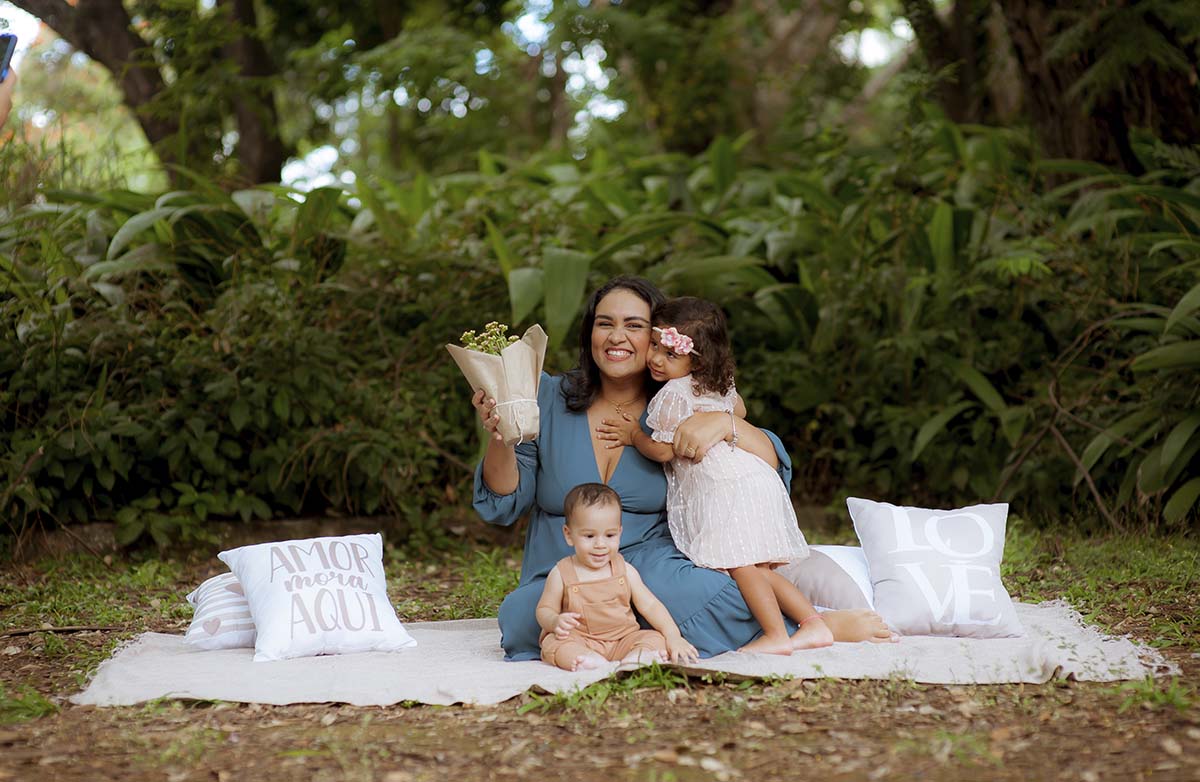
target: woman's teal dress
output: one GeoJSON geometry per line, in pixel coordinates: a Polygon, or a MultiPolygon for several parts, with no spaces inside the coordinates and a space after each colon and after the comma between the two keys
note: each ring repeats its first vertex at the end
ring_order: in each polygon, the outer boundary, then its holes
{"type": "MultiPolygon", "coordinates": [[[[520,484],[514,492],[504,496],[491,491],[482,480],[482,463],[475,473],[474,506],[485,522],[509,527],[526,513],[530,514],[519,586],[504,599],[498,614],[507,660],[539,660],[539,634],[535,611],[548,573],[561,558],[572,554],[563,537],[563,501],[568,491],[578,484],[601,481],[594,455],[586,412],[570,413],[560,390],[562,378],[543,374],[539,388],[540,432],[536,441],[516,446],[520,484]]],[[[685,637],[706,658],[744,645],[761,632],[733,580],[723,573],[698,567],[677,550],[669,534],[665,510],[667,485],[661,465],[643,457],[634,447],[626,447],[608,484],[621,496],[623,525],[620,553],[639,571],[650,590],[665,604],[685,637]]],[[[777,437],[768,433],[775,446],[784,483],[791,484],[791,462],[777,437]]]]}

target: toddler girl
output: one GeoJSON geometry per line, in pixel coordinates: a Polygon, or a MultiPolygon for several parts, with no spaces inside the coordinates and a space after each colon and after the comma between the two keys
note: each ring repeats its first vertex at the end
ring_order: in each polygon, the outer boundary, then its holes
{"type": "Polygon", "coordinates": [[[648,436],[632,416],[625,415],[621,421],[606,421],[601,430],[615,435],[616,444],[631,445],[649,459],[666,463],[668,525],[678,549],[699,566],[728,571],[736,582],[750,610],[765,632],[741,650],[788,655],[794,650],[831,645],[833,635],[805,596],[772,568],[789,561],[808,557],[808,547],[800,530],[787,490],[775,469],[749,451],[737,447],[737,419],[746,413],[734,386],[734,365],[724,317],[717,305],[689,296],[666,301],[655,310],[647,365],[654,380],[665,383],[647,407],[647,424],[654,432],[648,436]],[[676,428],[693,413],[712,411],[728,412],[734,425],[729,449],[717,444],[698,461],[676,456],[672,445],[676,428]],[[789,638],[782,613],[800,623],[800,629],[789,638]]]}

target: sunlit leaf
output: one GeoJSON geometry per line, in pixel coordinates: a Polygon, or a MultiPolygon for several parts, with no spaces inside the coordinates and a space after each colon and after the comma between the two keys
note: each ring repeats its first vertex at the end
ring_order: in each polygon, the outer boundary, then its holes
{"type": "MultiPolygon", "coordinates": [[[[1111,445],[1126,437],[1129,433],[1158,417],[1158,412],[1148,409],[1141,409],[1118,421],[1093,438],[1079,457],[1084,470],[1090,470],[1100,459],[1111,445]]],[[[1078,484],[1082,479],[1084,473],[1077,471],[1074,483],[1078,484]]]]}
{"type": "Polygon", "coordinates": [[[1152,349],[1137,357],[1132,363],[1131,368],[1136,371],[1146,371],[1192,367],[1200,367],[1200,340],[1189,340],[1152,349]]]}
{"type": "Polygon", "coordinates": [[[1185,317],[1200,309],[1200,283],[1183,295],[1170,314],[1163,329],[1164,334],[1169,333],[1176,324],[1185,317]]]}
{"type": "Polygon", "coordinates": [[[1175,523],[1183,519],[1193,507],[1200,496],[1200,477],[1192,479],[1176,490],[1169,501],[1165,505],[1163,513],[1165,520],[1171,523],[1175,523]]]}
{"type": "Polygon", "coordinates": [[[561,248],[547,248],[543,255],[546,328],[549,343],[553,348],[562,342],[580,308],[584,295],[591,258],[585,253],[561,248]]]}
{"type": "Polygon", "coordinates": [[[944,279],[948,279],[953,272],[955,255],[954,232],[954,211],[951,205],[940,200],[936,206],[929,224],[926,229],[937,274],[944,279]]]}
{"type": "Polygon", "coordinates": [[[962,401],[939,412],[921,426],[915,438],[911,459],[915,462],[928,444],[944,430],[951,420],[964,411],[975,406],[976,402],[968,401],[962,401]]]}
{"type": "Polygon", "coordinates": [[[786,283],[762,287],[754,293],[755,303],[772,321],[778,329],[786,334],[800,336],[804,343],[810,342],[819,316],[817,303],[811,292],[798,285],[791,283],[786,283]]]}
{"type": "Polygon", "coordinates": [[[1003,413],[1007,406],[1000,394],[981,372],[965,362],[954,363],[952,370],[956,377],[964,383],[980,400],[991,411],[998,414],[1003,413]]]}
{"type": "MultiPolygon", "coordinates": [[[[514,267],[514,260],[503,235],[486,215],[483,220],[487,231],[490,243],[504,277],[508,278],[514,267]]],[[[514,322],[520,319],[515,318],[514,322]]]]}
{"type": "Polygon", "coordinates": [[[138,213],[131,217],[119,228],[109,244],[106,257],[110,260],[116,258],[137,235],[148,229],[161,220],[165,220],[175,211],[177,207],[165,207],[138,213]]]}
{"type": "Polygon", "coordinates": [[[513,270],[509,275],[507,280],[512,312],[512,322],[514,326],[524,321],[542,299],[544,291],[543,284],[543,270],[535,267],[524,267],[513,270]]]}
{"type": "Polygon", "coordinates": [[[736,171],[735,155],[731,144],[728,138],[722,135],[715,140],[710,147],[708,153],[709,164],[712,174],[713,187],[718,197],[723,196],[734,182],[736,171]]]}
{"type": "Polygon", "coordinates": [[[339,187],[321,187],[308,193],[303,204],[298,208],[291,246],[293,251],[313,236],[327,230],[332,216],[336,211],[343,192],[339,187]]]}
{"type": "Polygon", "coordinates": [[[1200,426],[1200,413],[1193,413],[1177,424],[1164,440],[1162,455],[1163,465],[1166,469],[1175,461],[1193,435],[1200,426]]]}

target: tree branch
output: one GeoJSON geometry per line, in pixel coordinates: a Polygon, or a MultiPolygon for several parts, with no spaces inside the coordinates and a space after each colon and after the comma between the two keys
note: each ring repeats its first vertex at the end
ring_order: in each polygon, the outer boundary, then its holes
{"type": "Polygon", "coordinates": [[[1093,496],[1095,502],[1100,512],[1108,522],[1113,531],[1118,532],[1123,530],[1108,509],[1090,473],[1084,466],[1079,458],[1056,426],[1052,424],[1050,428],[1050,432],[1075,465],[1081,472],[1093,496]]]}
{"type": "MultiPolygon", "coordinates": [[[[83,52],[110,71],[122,92],[124,101],[133,111],[152,146],[177,133],[178,125],[173,119],[148,115],[142,108],[166,88],[157,67],[140,54],[150,46],[134,31],[130,17],[120,0],[78,0],[74,7],[63,0],[15,0],[14,5],[38,17],[75,48],[83,52]]],[[[167,163],[167,157],[160,151],[160,155],[167,163]]]]}

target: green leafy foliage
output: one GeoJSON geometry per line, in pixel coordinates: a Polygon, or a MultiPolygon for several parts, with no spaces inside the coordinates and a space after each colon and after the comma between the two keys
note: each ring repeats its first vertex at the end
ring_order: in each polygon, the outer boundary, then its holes
{"type": "Polygon", "coordinates": [[[466,411],[449,410],[436,388],[457,388],[452,370],[438,362],[446,334],[462,325],[447,318],[479,305],[478,285],[463,270],[434,267],[420,280],[366,267],[362,248],[355,270],[342,269],[348,244],[343,194],[317,190],[302,201],[281,189],[251,202],[214,191],[147,197],[128,193],[62,194],[55,204],[19,211],[0,231],[0,315],[5,336],[0,349],[0,372],[9,380],[0,392],[0,471],[6,478],[0,501],[14,532],[31,522],[114,519],[122,544],[148,538],[159,544],[199,536],[208,518],[253,518],[330,512],[391,515],[412,526],[437,528],[446,495],[456,496],[467,473],[444,452],[469,453],[475,439],[466,411]],[[446,309],[427,310],[435,297],[446,309]]]}
{"type": "Polygon", "coordinates": [[[21,685],[10,695],[4,684],[0,682],[0,724],[12,724],[40,718],[54,714],[58,712],[59,707],[28,685],[21,685]]]}
{"type": "Polygon", "coordinates": [[[1050,521],[1098,495],[1112,521],[1136,517],[1181,525],[1196,517],[1200,443],[1195,383],[1200,210],[1194,170],[1168,167],[1137,178],[1074,161],[1036,161],[1020,138],[1003,130],[954,126],[932,113],[918,115],[887,150],[859,150],[831,133],[806,137],[801,163],[757,165],[743,144],[720,139],[696,157],[543,154],[524,160],[480,153],[478,171],[357,184],[354,194],[328,188],[302,194],[271,186],[227,194],[197,176],[193,189],[154,196],[120,191],[52,193],[0,223],[1,372],[12,380],[0,393],[0,467],[7,480],[0,502],[10,518],[49,521],[115,518],[125,541],[198,536],[206,519],[321,513],[391,513],[426,534],[462,508],[477,441],[462,382],[439,347],[474,324],[511,314],[514,330],[539,320],[550,335],[549,370],[567,369],[585,293],[611,274],[642,273],[669,292],[714,298],[727,310],[750,420],[780,434],[797,467],[796,492],[826,503],[849,493],[936,505],[1005,498],[1027,517],[1050,521]]]}

